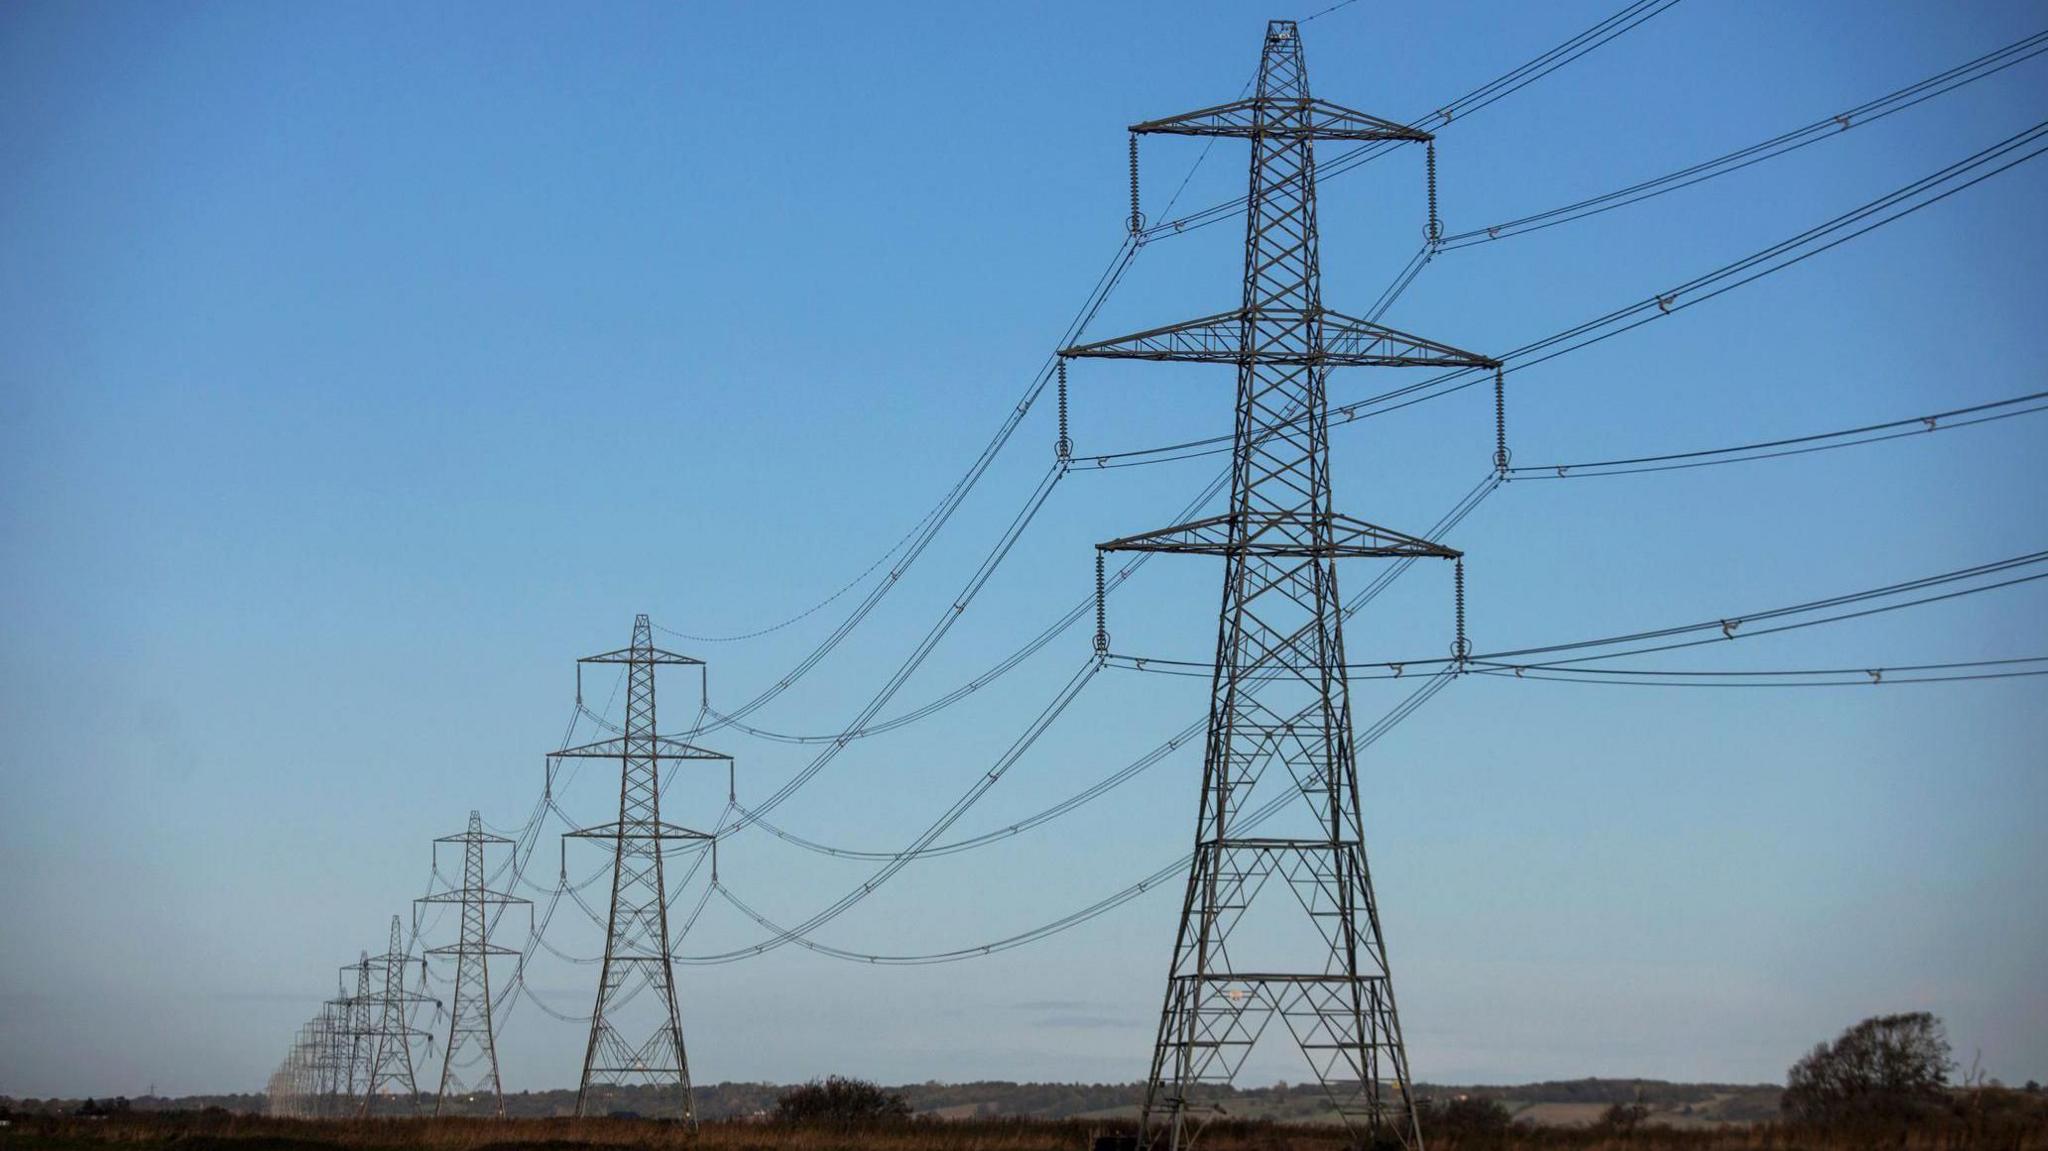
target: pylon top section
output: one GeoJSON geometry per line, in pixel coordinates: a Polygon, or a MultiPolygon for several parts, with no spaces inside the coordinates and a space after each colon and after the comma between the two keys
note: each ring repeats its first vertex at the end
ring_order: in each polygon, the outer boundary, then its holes
{"type": "Polygon", "coordinates": [[[479,812],[472,810],[466,832],[435,838],[434,843],[466,843],[472,841],[489,844],[514,844],[515,840],[485,831],[482,825],[479,812]]]}
{"type": "Polygon", "coordinates": [[[628,648],[615,650],[577,660],[579,664],[625,664],[640,663],[651,664],[704,665],[702,660],[654,647],[651,641],[651,622],[648,615],[641,613],[635,617],[633,644],[628,648]]]}
{"type": "Polygon", "coordinates": [[[1300,37],[1295,21],[1273,20],[1268,23],[1256,95],[1236,101],[1130,125],[1131,133],[1247,138],[1270,137],[1301,139],[1427,142],[1433,138],[1430,133],[1310,96],[1300,37]]]}

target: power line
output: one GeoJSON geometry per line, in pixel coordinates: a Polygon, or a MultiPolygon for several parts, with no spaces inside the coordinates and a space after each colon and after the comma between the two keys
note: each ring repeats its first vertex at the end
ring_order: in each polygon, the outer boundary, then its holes
{"type": "MultiPolygon", "coordinates": [[[[1864,687],[1913,684],[1972,682],[2047,676],[2048,668],[1935,674],[1912,674],[1913,668],[1876,665],[1868,668],[1755,673],[1752,678],[1741,678],[1749,673],[1664,672],[1654,671],[1631,673],[1616,669],[1615,675],[1593,675],[1603,669],[1579,669],[1567,674],[1540,669],[1520,671],[1501,668],[1474,668],[1477,674],[1539,681],[1628,686],[1703,688],[1763,688],[1864,687]],[[1721,679],[1681,678],[1711,674],[1730,677],[1721,679]]],[[[2048,656],[2021,660],[1998,660],[1926,665],[1930,667],[2001,667],[2012,664],[2048,662],[2048,656]]]]}
{"type": "Polygon", "coordinates": [[[947,497],[931,509],[886,551],[857,575],[824,598],[774,624],[739,633],[720,636],[700,635],[679,631],[656,624],[655,629],[673,637],[701,643],[724,643],[745,641],[781,631],[807,618],[826,607],[863,582],[886,562],[902,550],[941,512],[953,492],[949,489],[947,497]]]}
{"type": "MultiPolygon", "coordinates": [[[[1183,854],[1144,877],[1099,900],[1034,928],[995,940],[939,952],[904,954],[867,953],[835,947],[809,939],[803,930],[781,927],[737,898],[728,885],[720,884],[719,895],[768,930],[812,952],[848,961],[878,965],[931,965],[979,958],[1018,948],[1076,928],[1129,902],[1169,880],[1185,875],[1193,855],[1183,854]]],[[[1457,678],[1455,672],[1448,670],[1437,672],[1357,738],[1361,750],[1372,745],[1457,678]]],[[[1281,794],[1246,814],[1236,826],[1243,831],[1254,830],[1287,805],[1289,797],[1281,794]]]]}
{"type": "Polygon", "coordinates": [[[1850,593],[1755,612],[1587,640],[1485,653],[1473,658],[1499,664],[1529,656],[1542,656],[1643,643],[1708,632],[1710,638],[1650,646],[1561,660],[1521,661],[1524,667],[1552,667],[1674,649],[1805,628],[1992,591],[2048,577],[2046,571],[1828,617],[1763,628],[1753,624],[1875,601],[1989,576],[2036,567],[2048,562],[2048,550],[2036,552],[1850,593]]]}
{"type": "MultiPolygon", "coordinates": [[[[1475,654],[1467,657],[1468,664],[1510,672],[1573,667],[1578,664],[1798,630],[1988,592],[2048,577],[2045,571],[1836,615],[1760,628],[1753,624],[1802,616],[1835,608],[1893,599],[1916,592],[2048,564],[2048,551],[2040,551],[1882,586],[1779,607],[1617,635],[1475,654]],[[1555,660],[1520,660],[1516,657],[1545,656],[1618,647],[1703,633],[1704,639],[1555,660]]],[[[1408,670],[1456,665],[1456,657],[1422,657],[1411,659],[1344,664],[1342,669],[1350,678],[1401,678],[1408,670]]],[[[1198,661],[1112,654],[1108,661],[1114,666],[1160,674],[1207,675],[1198,661]]]]}
{"type": "Polygon", "coordinates": [[[1927,435],[1937,431],[1998,421],[2048,410],[2048,390],[1960,408],[1840,430],[1718,448],[1589,462],[1520,466],[1508,469],[1512,479],[1562,479],[1663,471],[1781,457],[1927,435]]]}
{"type": "Polygon", "coordinates": [[[674,957],[676,963],[699,964],[720,964],[759,955],[775,949],[840,916],[898,873],[934,842],[1005,776],[1067,708],[1098,672],[1099,665],[1091,660],[1071,678],[997,761],[960,796],[903,851],[887,861],[866,880],[789,931],[750,946],[712,954],[674,957]]]}
{"type": "Polygon", "coordinates": [[[1749,146],[1628,186],[1548,210],[1444,237],[1442,250],[1454,250],[1530,233],[1634,204],[1781,156],[1899,112],[1991,76],[2048,51],[2048,31],[2043,31],[1880,97],[1749,146]]]}

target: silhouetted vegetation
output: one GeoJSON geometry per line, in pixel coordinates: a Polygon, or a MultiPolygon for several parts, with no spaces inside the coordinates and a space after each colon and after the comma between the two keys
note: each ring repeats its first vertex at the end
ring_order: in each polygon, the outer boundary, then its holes
{"type": "Polygon", "coordinates": [[[1787,1117],[1801,1123],[1823,1125],[1904,1119],[1941,1110],[1947,1102],[1948,1074],[1953,1065],[1943,1023],[1931,1013],[1919,1012],[1872,1017],[1850,1028],[1832,1043],[1821,1043],[1791,1067],[1781,1105],[1787,1117]]]}
{"type": "MultiPolygon", "coordinates": [[[[642,1120],[588,1119],[289,1120],[243,1115],[132,1112],[89,1119],[49,1113],[15,1118],[0,1134],[4,1151],[578,1151],[1087,1151],[1097,1136],[1133,1130],[1128,1122],[993,1119],[899,1121],[858,1126],[757,1120],[712,1121],[693,1134],[679,1124],[642,1120]]],[[[2048,1100],[2023,1092],[1991,1088],[1956,1093],[1951,1109],[1889,1134],[1875,1144],[1862,1133],[1764,1124],[1678,1129],[1649,1123],[1624,1136],[1596,1125],[1538,1127],[1519,1122],[1497,1129],[1494,1116],[1479,1121],[1485,1130],[1466,1132],[1447,1125],[1424,1135],[1432,1151],[1845,1151],[1879,1145],[1901,1151],[2048,1151],[2048,1100]]],[[[1203,1131],[1202,1146],[1210,1151],[1350,1151],[1341,1127],[1224,1119],[1203,1131]]]]}
{"type": "Polygon", "coordinates": [[[821,1081],[816,1080],[787,1090],[777,1099],[775,1117],[784,1123],[807,1123],[840,1126],[866,1125],[907,1120],[912,1114],[911,1107],[902,1095],[884,1089],[869,1081],[833,1075],[821,1081]]]}

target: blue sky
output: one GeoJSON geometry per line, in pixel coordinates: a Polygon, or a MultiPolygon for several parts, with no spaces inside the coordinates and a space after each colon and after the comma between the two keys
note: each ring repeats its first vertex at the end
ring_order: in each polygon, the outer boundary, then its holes
{"type": "MultiPolygon", "coordinates": [[[[1126,124],[1234,97],[1272,9],[1221,3],[1093,7],[9,5],[0,18],[0,723],[10,818],[0,849],[0,1094],[255,1090],[333,978],[428,881],[428,842],[467,817],[520,826],[572,707],[573,658],[624,644],[635,611],[688,634],[745,632],[801,611],[865,568],[936,502],[1009,412],[1121,238],[1126,124]]],[[[1607,1074],[1762,1081],[1864,1014],[1925,1008],[1945,1016],[1961,1057],[2010,1080],[2048,1077],[2042,679],[1860,690],[1700,691],[1469,679],[1455,684],[1369,751],[1362,766],[1374,866],[1416,1075],[1442,1082],[1607,1074]]],[[[2038,390],[2046,167],[2029,164],[1775,277],[1511,379],[1517,463],[1685,450],[1890,419],[2038,390]]],[[[1575,639],[1789,604],[2042,548],[2042,424],[2021,419],[1891,444],[1693,472],[1507,486],[1458,529],[1481,649],[1575,639]]],[[[1442,210],[1452,231],[1555,206],[1761,140],[2041,30],[2037,5],[1687,3],[1442,133],[1442,210]]],[[[876,969],[787,948],[745,963],[684,969],[684,1014],[698,1079],[1141,1078],[1178,902],[1169,889],[1038,945],[951,967],[876,969]]],[[[1758,249],[2034,124],[2048,107],[2048,63],[2036,60],[1862,130],[1646,205],[1435,260],[1386,320],[1479,351],[1514,347],[1758,249]]],[[[1187,750],[1070,817],[983,850],[916,864],[817,937],[857,951],[943,950],[1021,931],[1109,893],[1185,849],[1200,765],[1187,750]]],[[[1077,629],[986,691],[903,731],[855,743],[776,814],[792,832],[857,848],[901,846],[985,769],[1087,653],[1077,629]]],[[[1317,94],[1399,120],[1418,117],[1608,15],[1609,4],[1363,3],[1306,26],[1317,94]]],[[[1092,542],[1161,525],[1214,471],[1209,460],[1071,476],[889,715],[975,676],[1088,591],[1092,542]]],[[[1051,404],[1036,409],[945,533],[847,643],[754,721],[785,732],[842,727],[948,604],[1051,458],[1051,404]]],[[[2048,654],[2039,584],[1675,659],[1685,667],[1861,666],[2048,654]]],[[[1337,505],[1374,522],[1421,530],[1487,470],[1491,399],[1475,390],[1335,432],[1337,505]]],[[[1202,681],[1106,671],[957,830],[995,829],[1100,779],[1203,710],[1202,681]]],[[[1421,157],[1408,153],[1327,183],[1321,199],[1326,302],[1363,312],[1420,239],[1421,157]]],[[[1229,376],[1209,368],[1078,365],[1073,432],[1084,455],[1227,430],[1229,376]]],[[[1105,336],[1233,306],[1242,241],[1235,222],[1147,246],[1091,331],[1105,336]]],[[[1109,607],[1119,650],[1200,660],[1211,654],[1216,569],[1189,558],[1152,563],[1109,607]]],[[[866,874],[751,832],[721,848],[723,879],[766,914],[799,920],[866,874]]],[[[1444,573],[1417,569],[1348,630],[1354,660],[1440,652],[1450,639],[1444,573]]],[[[779,679],[851,605],[851,596],[776,634],[740,643],[664,642],[709,659],[713,702],[731,705],[779,679]]],[[[509,1088],[572,1085],[582,1030],[521,1004],[503,1026],[509,1088]]],[[[746,801],[792,776],[809,750],[723,731],[746,801]]],[[[557,1010],[587,1012],[593,969],[542,954],[528,981],[557,1010]]],[[[1201,144],[1152,139],[1143,156],[1148,211],[1190,170],[1201,144]]],[[[1184,205],[1241,193],[1244,149],[1223,143],[1193,172],[1184,205]]],[[[754,943],[760,929],[715,902],[686,941],[693,954],[754,943]]],[[[714,822],[724,778],[682,779],[671,818],[714,822]]],[[[596,955],[598,932],[565,900],[548,938],[570,955],[596,955]]],[[[575,819],[607,817],[595,775],[561,792],[575,819]]],[[[1400,693],[1363,682],[1355,708],[1373,718],[1400,693]]],[[[665,680],[670,716],[693,714],[694,683],[665,680]]],[[[1376,379],[1338,377],[1334,401],[1380,391],[1376,379]]],[[[551,888],[554,822],[529,874],[551,888]]]]}

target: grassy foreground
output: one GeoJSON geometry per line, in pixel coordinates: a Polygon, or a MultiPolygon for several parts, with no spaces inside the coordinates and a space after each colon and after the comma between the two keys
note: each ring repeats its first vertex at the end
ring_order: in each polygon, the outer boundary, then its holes
{"type": "MultiPolygon", "coordinates": [[[[707,1123],[694,1135],[676,1126],[638,1120],[592,1119],[287,1120],[254,1115],[125,1114],[103,1118],[18,1116],[0,1132],[3,1151],[565,1151],[571,1147],[693,1151],[1087,1151],[1096,1135],[1130,1130],[1128,1125],[1101,1122],[1015,1119],[921,1120],[855,1130],[737,1121],[707,1123]]],[[[1503,1134],[1464,1134],[1445,1130],[1426,1136],[1433,1151],[1508,1151],[1521,1148],[1576,1149],[1583,1151],[1846,1151],[1853,1148],[1880,1147],[1914,1151],[2048,1151],[2048,1124],[1990,1125],[1945,1122],[1939,1126],[1826,1134],[1794,1130],[1768,1124],[1691,1131],[1649,1126],[1630,1132],[1518,1125],[1503,1134]]],[[[1218,1151],[1339,1151],[1346,1146],[1341,1133],[1328,1127],[1265,1123],[1220,1123],[1204,1131],[1200,1146],[1218,1151]]]]}

